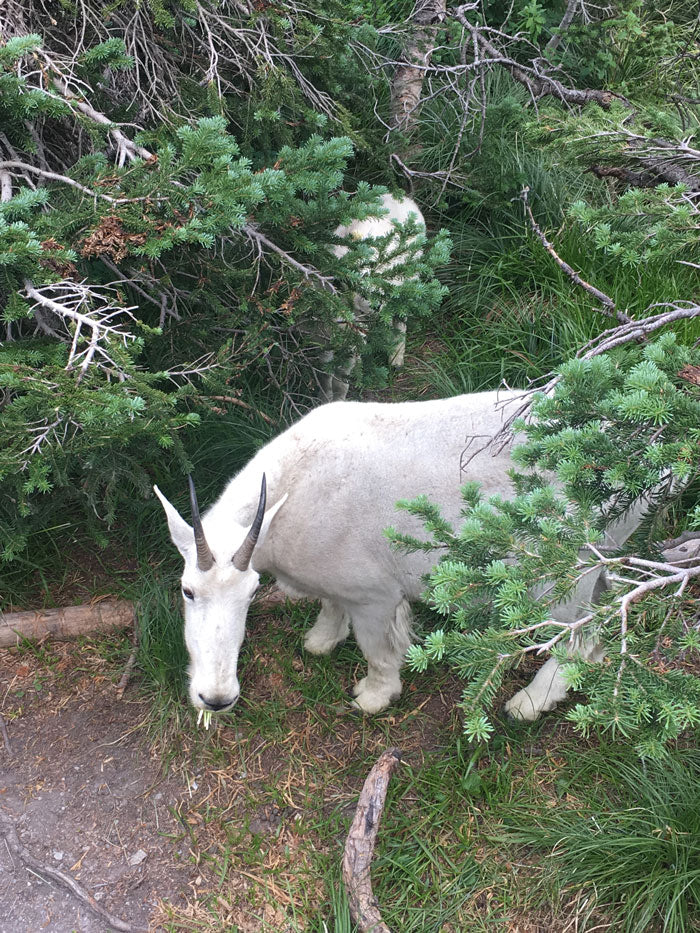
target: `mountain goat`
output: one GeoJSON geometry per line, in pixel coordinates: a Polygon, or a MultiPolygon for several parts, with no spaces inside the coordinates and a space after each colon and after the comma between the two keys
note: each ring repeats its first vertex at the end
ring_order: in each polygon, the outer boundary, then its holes
{"type": "MultiPolygon", "coordinates": [[[[422,552],[407,554],[393,549],[382,531],[391,524],[408,535],[425,536],[420,519],[395,509],[395,502],[424,494],[441,507],[445,519],[457,524],[463,503],[459,488],[469,480],[479,480],[484,496],[512,494],[509,451],[480,450],[465,466],[463,454],[471,439],[482,440],[496,434],[506,418],[508,404],[523,394],[503,391],[463,395],[445,400],[395,403],[340,402],[319,406],[269,443],[229,482],[218,500],[201,519],[191,483],[192,527],[155,487],[167,517],[171,537],[185,561],[182,583],[192,705],[203,710],[229,710],[239,698],[237,662],[245,631],[246,616],[262,571],[273,575],[284,592],[322,601],[318,620],[305,636],[305,649],[313,654],[327,654],[352,631],[367,662],[367,675],[354,686],[355,704],[366,713],[378,713],[401,693],[400,669],[411,640],[411,601],[419,597],[434,559],[422,552]]],[[[506,708],[516,718],[533,719],[562,699],[567,691],[556,660],[549,659],[528,687],[511,700],[506,708]]],[[[575,621],[578,607],[592,601],[597,574],[585,575],[574,598],[554,609],[559,621],[575,621]]],[[[594,658],[598,646],[581,642],[575,650],[594,658]]],[[[621,542],[633,529],[620,527],[621,542]]]]}
{"type": "MultiPolygon", "coordinates": [[[[411,218],[423,233],[426,226],[421,211],[412,199],[405,197],[400,200],[388,193],[381,196],[380,205],[384,213],[380,216],[372,216],[337,227],[333,233],[339,238],[349,238],[362,241],[385,237],[394,230],[396,224],[404,224],[411,218]]],[[[334,352],[329,349],[321,352],[321,363],[324,371],[319,374],[319,397],[324,401],[344,400],[348,391],[348,378],[357,363],[357,356],[353,355],[346,364],[334,367],[334,352]]],[[[397,320],[393,323],[395,339],[389,362],[392,367],[399,368],[403,366],[406,340],[406,321],[397,320]]],[[[353,297],[356,325],[365,331],[370,323],[371,313],[369,302],[356,293],[353,297]]],[[[393,257],[376,271],[386,272],[409,257],[405,253],[393,257]]],[[[348,253],[349,247],[340,244],[330,247],[336,258],[341,258],[348,253]]],[[[401,280],[390,280],[395,285],[401,280]]],[[[407,242],[412,243],[415,237],[407,242]]]]}

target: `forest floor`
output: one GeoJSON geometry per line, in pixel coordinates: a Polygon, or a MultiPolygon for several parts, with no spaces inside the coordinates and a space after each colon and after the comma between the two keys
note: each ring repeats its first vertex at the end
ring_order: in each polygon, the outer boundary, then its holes
{"type": "MultiPolygon", "coordinates": [[[[20,844],[38,861],[71,877],[92,894],[100,906],[136,927],[147,928],[162,898],[180,904],[202,879],[181,840],[181,813],[189,805],[189,789],[179,774],[166,773],[160,758],[154,754],[143,728],[148,719],[148,703],[129,694],[117,700],[113,671],[104,656],[104,644],[83,643],[46,645],[34,652],[1,651],[0,656],[0,690],[9,744],[0,749],[0,812],[15,829],[20,844]]],[[[25,865],[10,845],[0,845],[3,904],[0,926],[1,933],[22,933],[45,930],[51,933],[102,933],[112,928],[65,887],[25,865]]]]}
{"type": "MultiPolygon", "coordinates": [[[[407,840],[427,853],[427,862],[406,867],[408,885],[392,880],[378,890],[393,908],[405,895],[410,909],[416,883],[428,898],[446,896],[440,917],[419,928],[447,933],[473,928],[467,917],[481,913],[502,930],[524,933],[558,929],[552,922],[509,909],[479,879],[479,863],[488,857],[478,832],[479,816],[470,805],[456,812],[462,824],[455,826],[454,779],[445,762],[461,728],[455,708],[460,688],[449,676],[425,693],[410,681],[398,706],[381,717],[364,718],[351,709],[347,696],[359,655],[353,645],[340,660],[304,658],[289,645],[296,637],[290,611],[252,616],[242,674],[243,700],[233,715],[215,720],[210,731],[196,728],[193,712],[170,695],[144,697],[137,676],[120,701],[115,691],[130,644],[128,633],[70,643],[51,643],[0,652],[0,696],[10,749],[0,744],[0,813],[14,825],[20,842],[39,862],[66,872],[94,896],[99,905],[137,929],[256,931],[352,930],[338,918],[347,910],[340,882],[340,863],[346,834],[365,776],[383,749],[399,745],[405,757],[402,771],[393,781],[384,822],[389,850],[407,840]],[[421,800],[423,783],[447,801],[445,809],[421,800]],[[455,851],[467,856],[450,867],[455,851]]],[[[65,888],[29,868],[4,844],[0,848],[3,900],[0,933],[47,930],[51,933],[105,933],[112,928],[65,888]]],[[[552,757],[534,745],[530,752],[541,757],[542,774],[552,774],[552,757]]]]}

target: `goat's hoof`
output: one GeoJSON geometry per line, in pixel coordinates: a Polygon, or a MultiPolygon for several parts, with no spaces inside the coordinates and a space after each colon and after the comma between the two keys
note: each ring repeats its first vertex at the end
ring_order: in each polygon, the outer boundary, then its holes
{"type": "Polygon", "coordinates": [[[367,678],[365,676],[353,686],[350,691],[352,696],[356,697],[364,691],[366,687],[367,678]]]}
{"type": "Polygon", "coordinates": [[[401,692],[400,688],[379,690],[368,688],[366,684],[367,678],[363,678],[353,689],[353,693],[355,698],[352,705],[359,709],[366,714],[372,715],[383,711],[399,698],[401,692]]]}
{"type": "Polygon", "coordinates": [[[320,637],[313,637],[310,632],[304,639],[304,650],[309,653],[315,656],[324,656],[331,653],[338,643],[338,641],[320,637]]]}
{"type": "Polygon", "coordinates": [[[519,723],[536,721],[541,714],[541,710],[537,709],[529,693],[523,689],[514,695],[504,706],[504,710],[507,716],[510,721],[519,723]]]}

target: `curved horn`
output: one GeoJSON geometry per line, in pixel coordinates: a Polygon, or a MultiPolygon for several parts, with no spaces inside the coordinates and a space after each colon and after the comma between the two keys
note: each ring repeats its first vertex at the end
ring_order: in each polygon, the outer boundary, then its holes
{"type": "Polygon", "coordinates": [[[213,565],[215,561],[204,534],[198,506],[194,484],[191,476],[188,476],[193,529],[196,547],[197,559],[197,568],[202,571],[208,571],[213,565]]]}
{"type": "Polygon", "coordinates": [[[252,556],[261,528],[264,517],[266,505],[266,477],[263,473],[260,497],[257,512],[255,518],[245,539],[232,558],[232,562],[235,568],[239,570],[244,571],[248,569],[252,556]]]}

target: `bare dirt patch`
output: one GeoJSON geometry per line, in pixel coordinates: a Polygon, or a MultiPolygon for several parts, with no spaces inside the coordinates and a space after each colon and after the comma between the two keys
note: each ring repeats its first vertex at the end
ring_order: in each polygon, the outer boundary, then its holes
{"type": "MultiPolygon", "coordinates": [[[[0,811],[14,825],[21,844],[38,860],[67,874],[87,888],[101,906],[136,927],[146,928],[162,897],[183,904],[199,874],[181,843],[182,829],[175,815],[189,792],[180,775],[165,773],[161,760],[152,756],[142,728],[149,704],[134,699],[116,700],[113,683],[73,646],[51,647],[49,660],[13,651],[0,652],[0,688],[11,753],[0,741],[0,811]]],[[[111,928],[66,889],[28,869],[5,843],[0,843],[0,872],[3,908],[0,923],[1,933],[22,933],[45,930],[55,933],[103,933],[111,928]]]]}
{"type": "MultiPolygon", "coordinates": [[[[409,687],[404,705],[370,721],[351,710],[338,683],[333,701],[321,706],[304,695],[308,680],[318,676],[318,661],[293,656],[288,646],[274,643],[286,621],[258,617],[251,625],[251,647],[244,672],[246,699],[236,716],[216,722],[209,733],[194,728],[194,717],[184,704],[140,697],[138,677],[120,701],[115,691],[130,645],[129,632],[78,642],[0,650],[0,713],[7,728],[9,752],[0,734],[0,812],[15,827],[20,843],[38,860],[71,876],[107,910],[138,929],[236,929],[243,932],[300,930],[328,897],[317,863],[324,856],[331,872],[339,868],[344,838],[367,770],[395,733],[416,763],[454,727],[453,696],[422,697],[409,687]],[[159,708],[164,722],[154,727],[159,708]]],[[[0,932],[105,933],[112,928],[58,883],[30,871],[0,837],[0,887],[3,893],[0,932]]],[[[348,690],[353,668],[341,665],[348,690]]]]}

